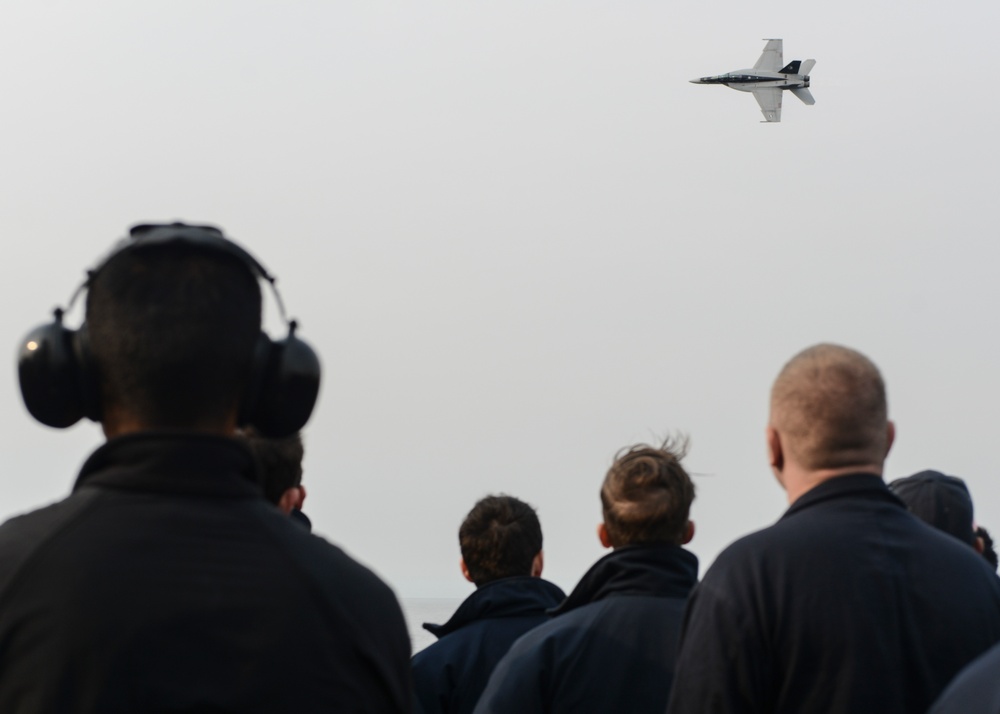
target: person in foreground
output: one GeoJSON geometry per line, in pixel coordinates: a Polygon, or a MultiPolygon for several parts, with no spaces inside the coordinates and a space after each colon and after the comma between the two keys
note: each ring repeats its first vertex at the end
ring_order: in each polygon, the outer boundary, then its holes
{"type": "Polygon", "coordinates": [[[614,550],[596,563],[584,576],[565,602],[553,611],[554,619],[521,637],[498,664],[475,710],[477,714],[552,712],[627,712],[637,714],[664,712],[674,673],[675,652],[685,601],[697,578],[697,557],[681,547],[693,538],[694,526],[688,516],[695,489],[680,461],[685,449],[667,442],[660,448],[641,445],[620,452],[600,488],[604,519],[597,529],[601,544],[614,550]]]}
{"type": "Polygon", "coordinates": [[[264,499],[250,452],[234,435],[238,424],[251,423],[277,437],[294,432],[308,419],[318,387],[319,366],[314,354],[291,330],[285,342],[273,343],[260,331],[261,297],[258,278],[271,278],[255,260],[213,228],[178,225],[139,227],[87,280],[86,324],[74,333],[57,321],[30,334],[21,351],[21,391],[30,412],[48,425],[67,426],[84,414],[100,420],[108,441],[86,460],[70,495],[58,503],[6,522],[0,532],[0,711],[64,714],[134,712],[405,712],[410,710],[409,642],[401,610],[390,588],[336,547],[304,530],[264,499]]]}
{"type": "Polygon", "coordinates": [[[888,714],[925,712],[954,674],[1000,639],[1000,581],[971,547],[913,517],[882,481],[883,462],[894,440],[882,377],[873,363],[855,350],[823,343],[803,351],[786,364],[773,385],[766,438],[771,468],[787,494],[790,507],[777,524],[737,541],[720,555],[693,592],[685,618],[670,713],[738,712],[888,714]]]}
{"type": "Polygon", "coordinates": [[[511,496],[487,496],[475,504],[460,527],[461,572],[477,589],[460,606],[445,625],[423,625],[440,640],[414,656],[412,661],[414,685],[419,710],[428,714],[465,714],[472,711],[494,667],[517,638],[548,619],[546,610],[557,605],[565,596],[561,589],[540,577],[543,569],[542,533],[537,514],[531,506],[511,496]]]}

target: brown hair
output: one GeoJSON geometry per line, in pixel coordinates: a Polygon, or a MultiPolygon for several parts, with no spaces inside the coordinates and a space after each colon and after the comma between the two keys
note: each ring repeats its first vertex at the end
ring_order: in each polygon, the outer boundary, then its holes
{"type": "Polygon", "coordinates": [[[619,451],[605,478],[600,492],[605,526],[612,544],[616,547],[628,545],[660,543],[681,544],[685,537],[691,504],[695,496],[694,486],[689,475],[680,463],[687,450],[687,440],[683,438],[672,439],[668,438],[658,448],[644,444],[635,445],[619,451]]]}
{"type": "Polygon", "coordinates": [[[459,539],[462,556],[472,581],[478,586],[506,577],[531,575],[532,564],[535,557],[542,549],[542,531],[536,512],[529,504],[507,495],[490,495],[478,501],[466,517],[459,530],[459,539]]]}
{"type": "Polygon", "coordinates": [[[300,431],[288,437],[276,439],[263,437],[252,427],[248,427],[242,431],[241,436],[252,452],[259,467],[265,499],[277,505],[283,494],[289,489],[301,485],[303,473],[302,463],[304,455],[304,447],[300,431]]]}
{"type": "Polygon", "coordinates": [[[837,468],[883,462],[887,449],[887,403],[885,386],[879,370],[868,358],[853,349],[833,344],[818,344],[799,353],[786,364],[775,381],[771,394],[771,426],[780,433],[791,456],[803,467],[811,470],[837,468]]]}

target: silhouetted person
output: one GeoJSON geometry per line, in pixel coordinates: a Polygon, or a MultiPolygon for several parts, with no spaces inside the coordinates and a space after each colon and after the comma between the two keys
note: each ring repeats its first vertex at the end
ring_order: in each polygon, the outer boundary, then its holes
{"type": "Polygon", "coordinates": [[[495,665],[519,636],[548,619],[545,611],[561,602],[565,595],[557,586],[541,578],[543,567],[542,532],[536,512],[530,505],[510,496],[487,496],[475,504],[459,528],[462,575],[478,588],[461,605],[445,625],[424,624],[425,628],[440,639],[413,657],[413,677],[419,710],[427,714],[464,714],[472,711],[495,665]]]}
{"type": "Polygon", "coordinates": [[[977,539],[982,545],[981,551],[983,556],[996,572],[998,568],[998,556],[994,546],[994,541],[987,529],[981,526],[977,526],[975,533],[977,539]]]}
{"type": "Polygon", "coordinates": [[[1000,639],[1000,580],[970,547],[912,517],[882,481],[883,462],[894,439],[894,426],[888,419],[884,382],[875,365],[857,351],[834,345],[818,345],[801,352],[785,365],[772,387],[767,443],[771,468],[787,494],[790,507],[777,524],[737,541],[722,553],[693,592],[686,616],[670,710],[671,714],[738,712],[888,714],[924,712],[959,669],[1000,639]]]}
{"type": "Polygon", "coordinates": [[[692,539],[695,528],[688,515],[695,488],[680,462],[684,450],[668,443],[659,448],[642,445],[621,452],[607,474],[600,492],[604,518],[597,531],[601,544],[614,550],[591,567],[565,602],[553,612],[554,618],[519,639],[497,666],[475,710],[479,714],[532,714],[540,712],[663,714],[674,673],[675,652],[685,601],[697,578],[697,557],[680,547],[692,539]]]}
{"type": "MultiPolygon", "coordinates": [[[[85,326],[76,337],[76,367],[94,378],[94,416],[100,419],[108,441],[86,460],[70,495],[58,503],[11,520],[0,529],[0,711],[65,713],[170,712],[402,712],[410,710],[409,643],[403,615],[393,594],[376,576],[327,542],[304,531],[263,498],[251,452],[233,434],[254,401],[250,395],[257,355],[262,354],[260,265],[214,229],[175,225],[139,229],[89,277],[85,326]]],[[[258,391],[281,408],[253,417],[265,423],[279,415],[312,369],[302,360],[280,391],[258,391]]],[[[51,330],[25,342],[22,365],[45,368],[35,357],[66,359],[60,344],[45,342],[51,330]]],[[[22,371],[22,393],[33,414],[55,422],[58,415],[33,389],[30,369],[22,371]]],[[[295,343],[289,338],[274,356],[284,360],[295,343]]]]}
{"type": "Polygon", "coordinates": [[[974,522],[974,510],[971,495],[966,484],[962,479],[931,470],[927,470],[889,483],[889,488],[907,507],[909,511],[926,523],[972,546],[996,571],[997,558],[992,539],[984,528],[976,526],[974,522]]]}
{"type": "Polygon", "coordinates": [[[979,550],[974,529],[974,513],[972,499],[966,484],[962,479],[931,470],[925,470],[908,477],[897,479],[889,483],[890,490],[906,505],[908,510],[923,521],[969,545],[979,550]]]}

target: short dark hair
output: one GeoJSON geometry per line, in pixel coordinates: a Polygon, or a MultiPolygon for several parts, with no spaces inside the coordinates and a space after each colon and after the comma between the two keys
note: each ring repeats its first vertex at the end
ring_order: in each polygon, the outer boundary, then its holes
{"type": "Polygon", "coordinates": [[[184,428],[224,419],[239,403],[249,377],[250,363],[260,333],[261,295],[257,279],[238,258],[202,247],[169,243],[125,251],[111,258],[90,282],[87,299],[86,324],[103,407],[114,405],[158,428],[184,428]]]}
{"type": "Polygon", "coordinates": [[[685,438],[671,439],[667,438],[660,447],[638,444],[619,451],[605,478],[600,492],[605,526],[612,544],[616,547],[628,545],[665,543],[682,545],[685,537],[691,504],[695,496],[694,484],[680,462],[687,450],[687,442],[685,438]]]}
{"type": "Polygon", "coordinates": [[[984,549],[982,555],[993,568],[996,571],[998,567],[998,555],[994,547],[994,541],[987,530],[983,526],[978,526],[975,531],[975,536],[982,539],[984,549]]]}
{"type": "Polygon", "coordinates": [[[897,479],[888,484],[889,489],[905,504],[908,510],[923,521],[969,545],[975,544],[973,503],[967,485],[962,479],[932,470],[925,470],[908,477],[897,479]]]}
{"type": "Polygon", "coordinates": [[[471,578],[477,587],[501,578],[530,575],[534,558],[542,549],[542,531],[536,512],[532,506],[514,497],[505,495],[490,495],[478,501],[466,517],[459,530],[459,539],[462,556],[471,578]]]}
{"type": "Polygon", "coordinates": [[[302,463],[304,455],[304,447],[300,432],[284,438],[265,438],[250,426],[239,433],[253,454],[259,468],[265,498],[272,503],[278,504],[283,494],[289,489],[301,485],[303,472],[302,463]]]}

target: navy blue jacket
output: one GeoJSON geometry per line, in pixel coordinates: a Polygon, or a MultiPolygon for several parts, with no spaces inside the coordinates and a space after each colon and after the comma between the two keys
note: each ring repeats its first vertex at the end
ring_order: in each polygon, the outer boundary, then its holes
{"type": "Polygon", "coordinates": [[[1000,714],[1000,646],[999,644],[977,659],[959,674],[931,710],[929,714],[1000,714]]]}
{"type": "Polygon", "coordinates": [[[576,714],[617,712],[662,714],[666,706],[674,671],[675,655],[685,601],[697,578],[697,558],[677,545],[625,546],[600,559],[585,575],[571,595],[553,614],[555,619],[535,629],[517,641],[497,666],[475,710],[476,714],[532,714],[536,712],[572,712],[576,714]]]}
{"type": "Polygon", "coordinates": [[[720,555],[693,593],[686,616],[670,714],[751,713],[916,714],[925,712],[956,673],[1000,638],[1000,582],[983,558],[966,544],[921,522],[891,493],[879,476],[863,473],[832,478],[802,495],[775,525],[737,541],[720,555]]]}
{"type": "Polygon", "coordinates": [[[548,620],[547,610],[559,604],[565,597],[563,591],[553,584],[540,578],[523,576],[506,578],[485,584],[469,596],[444,625],[424,624],[424,628],[439,638],[437,642],[415,655],[412,660],[413,676],[418,710],[428,714],[466,714],[472,711],[493,669],[515,640],[529,630],[548,620]]]}

